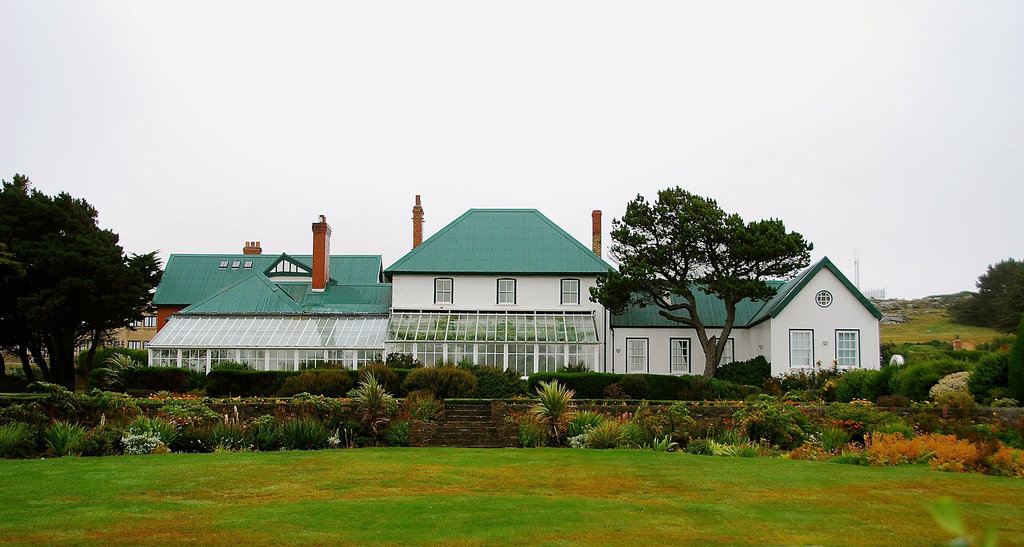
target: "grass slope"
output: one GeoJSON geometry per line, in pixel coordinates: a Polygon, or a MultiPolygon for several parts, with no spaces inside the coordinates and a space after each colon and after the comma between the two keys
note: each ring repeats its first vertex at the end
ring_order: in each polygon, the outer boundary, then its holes
{"type": "Polygon", "coordinates": [[[643,451],[423,449],[362,449],[307,452],[188,454],[0,462],[0,540],[5,543],[87,544],[126,543],[132,544],[409,543],[625,543],[885,545],[898,544],[933,544],[948,539],[931,519],[923,504],[948,494],[958,501],[969,527],[979,533],[984,525],[996,524],[1003,544],[1024,541],[1024,520],[1019,517],[1024,498],[1024,480],[933,472],[920,467],[875,468],[773,459],[717,458],[643,451]]]}
{"type": "Polygon", "coordinates": [[[881,341],[897,343],[916,343],[936,340],[952,343],[955,335],[959,335],[966,349],[973,349],[976,344],[989,341],[1003,334],[995,329],[963,325],[953,322],[948,311],[944,308],[914,310],[907,315],[908,322],[892,325],[881,325],[881,341]]]}

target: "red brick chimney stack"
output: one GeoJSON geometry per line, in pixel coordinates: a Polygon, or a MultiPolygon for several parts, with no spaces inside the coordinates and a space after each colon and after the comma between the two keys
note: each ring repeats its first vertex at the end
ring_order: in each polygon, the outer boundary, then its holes
{"type": "Polygon", "coordinates": [[[599,258],[601,255],[601,248],[602,220],[601,222],[602,213],[599,209],[592,212],[592,232],[593,236],[592,243],[592,250],[599,258]]]}
{"type": "Polygon", "coordinates": [[[420,195],[415,195],[415,205],[412,210],[413,214],[413,249],[417,248],[423,241],[423,220],[424,212],[421,203],[420,195]]]}
{"type": "Polygon", "coordinates": [[[262,255],[262,250],[259,241],[246,241],[245,245],[243,248],[243,255],[262,255]]]}
{"type": "Polygon", "coordinates": [[[319,292],[325,289],[327,280],[329,279],[330,255],[330,243],[331,229],[326,220],[325,215],[320,215],[318,222],[312,223],[313,239],[313,261],[312,290],[319,292]]]}

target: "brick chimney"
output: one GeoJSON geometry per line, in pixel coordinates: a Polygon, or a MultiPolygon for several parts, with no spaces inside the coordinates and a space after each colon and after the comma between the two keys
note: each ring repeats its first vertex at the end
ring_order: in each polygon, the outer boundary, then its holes
{"type": "Polygon", "coordinates": [[[592,232],[593,236],[592,243],[592,250],[599,258],[601,255],[601,248],[602,220],[601,222],[602,213],[599,209],[592,212],[592,232]]]}
{"type": "Polygon", "coordinates": [[[323,291],[329,278],[330,256],[330,243],[331,229],[326,220],[325,215],[320,215],[318,222],[312,223],[313,239],[313,261],[312,290],[318,292],[323,291]]]}
{"type": "Polygon", "coordinates": [[[412,210],[413,214],[413,249],[417,248],[423,241],[423,217],[424,213],[421,204],[420,195],[415,195],[415,205],[412,210]]]}
{"type": "Polygon", "coordinates": [[[246,241],[245,245],[243,248],[243,255],[262,255],[262,250],[259,241],[246,241]]]}

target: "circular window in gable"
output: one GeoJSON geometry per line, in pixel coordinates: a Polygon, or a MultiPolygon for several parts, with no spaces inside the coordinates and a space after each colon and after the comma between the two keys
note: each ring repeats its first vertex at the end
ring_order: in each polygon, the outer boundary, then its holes
{"type": "Polygon", "coordinates": [[[828,307],[832,303],[833,299],[832,295],[829,291],[825,290],[821,290],[816,293],[815,298],[816,303],[821,307],[828,307]]]}

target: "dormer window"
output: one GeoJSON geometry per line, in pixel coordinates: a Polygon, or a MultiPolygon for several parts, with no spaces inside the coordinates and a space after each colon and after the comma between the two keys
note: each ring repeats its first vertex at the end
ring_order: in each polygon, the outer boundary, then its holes
{"type": "Polygon", "coordinates": [[[220,262],[219,269],[226,269],[228,265],[228,261],[226,260],[224,260],[220,262]]]}

